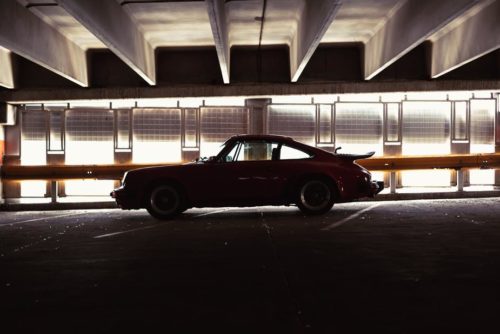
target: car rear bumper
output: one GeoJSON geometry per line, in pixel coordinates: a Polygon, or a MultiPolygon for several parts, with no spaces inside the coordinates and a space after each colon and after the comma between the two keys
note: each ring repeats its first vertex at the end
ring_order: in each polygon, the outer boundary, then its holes
{"type": "Polygon", "coordinates": [[[129,191],[122,187],[115,189],[110,193],[111,197],[115,199],[118,206],[123,209],[138,209],[140,208],[140,204],[135,193],[129,191]]]}
{"type": "Polygon", "coordinates": [[[382,181],[372,181],[371,184],[371,188],[372,196],[374,196],[379,193],[384,189],[384,182],[382,181]]]}

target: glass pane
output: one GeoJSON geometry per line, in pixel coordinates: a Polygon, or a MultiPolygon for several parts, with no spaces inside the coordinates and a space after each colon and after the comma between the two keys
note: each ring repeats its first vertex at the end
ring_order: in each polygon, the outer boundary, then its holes
{"type": "MultiPolygon", "coordinates": [[[[450,154],[450,142],[451,102],[403,102],[403,128],[402,147],[403,155],[441,155],[450,154]]],[[[450,172],[447,170],[426,170],[422,171],[410,171],[402,172],[402,182],[403,186],[450,186],[450,172]]]]}
{"type": "Polygon", "coordinates": [[[316,126],[315,122],[316,116],[316,105],[268,105],[268,133],[271,134],[281,135],[291,137],[300,142],[310,145],[315,145],[316,140],[315,137],[316,126]]]}
{"type": "Polygon", "coordinates": [[[470,100],[471,116],[471,150],[473,145],[494,145],[494,130],[495,112],[496,100],[470,100]]]}
{"type": "Polygon", "coordinates": [[[283,145],[281,149],[280,160],[304,159],[311,157],[310,156],[310,155],[304,152],[294,148],[288,147],[290,146],[283,145]]]}
{"type": "Polygon", "coordinates": [[[134,119],[133,126],[133,161],[137,163],[150,163],[177,162],[181,161],[181,109],[159,109],[133,109],[133,115],[134,119]]]}
{"type": "Polygon", "coordinates": [[[41,110],[31,110],[27,111],[23,111],[22,114],[21,139],[21,165],[42,165],[46,164],[46,113],[41,110]]]}
{"type": "Polygon", "coordinates": [[[273,150],[277,149],[278,145],[274,143],[262,142],[245,142],[242,149],[241,149],[237,158],[237,161],[261,161],[272,160],[273,150]]]}
{"type": "Polygon", "coordinates": [[[239,134],[246,134],[248,130],[248,109],[244,108],[237,108],[223,107],[219,108],[215,107],[207,107],[200,110],[201,123],[200,130],[201,139],[200,148],[200,155],[203,157],[215,156],[220,150],[223,143],[230,137],[239,134]]]}
{"type": "Polygon", "coordinates": [[[113,114],[111,110],[93,109],[73,109],[66,112],[66,164],[112,164],[114,160],[113,129],[113,114]]]}
{"type": "Polygon", "coordinates": [[[383,104],[379,103],[336,103],[335,130],[336,147],[342,146],[342,153],[364,153],[368,151],[375,151],[377,155],[383,155],[383,131],[382,127],[383,119],[383,104]]]}
{"type": "MultiPolygon", "coordinates": [[[[495,113],[496,100],[471,100],[471,142],[470,149],[471,153],[494,153],[495,151],[494,133],[495,113]]],[[[493,185],[495,182],[495,175],[494,170],[470,170],[470,185],[493,185]]]]}

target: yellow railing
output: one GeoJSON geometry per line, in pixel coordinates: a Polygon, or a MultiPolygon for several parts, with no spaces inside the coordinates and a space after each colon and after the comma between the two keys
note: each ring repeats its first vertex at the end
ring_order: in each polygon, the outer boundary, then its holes
{"type": "MultiPolygon", "coordinates": [[[[461,170],[466,169],[489,168],[493,169],[500,168],[500,153],[494,153],[490,154],[468,154],[437,156],[385,156],[359,160],[356,162],[371,171],[389,171],[435,169],[448,169],[461,170]]],[[[125,172],[129,170],[144,167],[157,166],[160,164],[117,164],[115,165],[51,165],[35,166],[5,165],[1,167],[1,178],[4,180],[36,180],[59,181],[71,179],[87,179],[120,180],[125,172]]]]}

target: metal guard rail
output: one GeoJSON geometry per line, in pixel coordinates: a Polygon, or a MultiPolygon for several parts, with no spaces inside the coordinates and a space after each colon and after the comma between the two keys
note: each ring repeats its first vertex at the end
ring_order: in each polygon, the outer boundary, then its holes
{"type": "MultiPolygon", "coordinates": [[[[390,171],[435,169],[452,169],[456,170],[467,169],[493,169],[500,168],[500,153],[492,153],[490,154],[466,154],[439,156],[388,156],[357,160],[357,163],[372,171],[390,171]]],[[[70,179],[90,179],[113,180],[120,180],[125,172],[128,170],[145,167],[157,166],[162,164],[115,164],[113,165],[51,165],[35,166],[7,165],[1,166],[1,179],[18,181],[25,180],[35,180],[62,181],[70,179]]]]}

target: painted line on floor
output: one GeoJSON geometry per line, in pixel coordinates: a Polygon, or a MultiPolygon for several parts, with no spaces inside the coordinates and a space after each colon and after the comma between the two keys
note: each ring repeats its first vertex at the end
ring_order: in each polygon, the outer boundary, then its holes
{"type": "Polygon", "coordinates": [[[225,212],[230,210],[234,208],[225,208],[227,209],[218,210],[205,213],[201,214],[199,214],[193,217],[194,218],[196,218],[209,215],[214,214],[225,212]]]}
{"type": "Polygon", "coordinates": [[[92,238],[96,239],[105,238],[123,234],[129,233],[137,231],[149,229],[157,227],[162,224],[158,224],[154,225],[151,225],[133,229],[129,230],[122,231],[111,233],[95,236],[92,238]]]}
{"type": "Polygon", "coordinates": [[[325,231],[331,230],[340,226],[358,217],[364,213],[382,204],[383,203],[377,203],[375,204],[370,206],[364,209],[352,214],[349,216],[339,221],[325,227],[320,230],[325,231]]]}
{"type": "Polygon", "coordinates": [[[89,212],[81,212],[79,213],[73,213],[61,215],[46,217],[37,218],[20,221],[2,224],[0,224],[0,227],[6,226],[10,226],[27,223],[32,222],[41,221],[59,218],[85,214],[89,212]]]}

